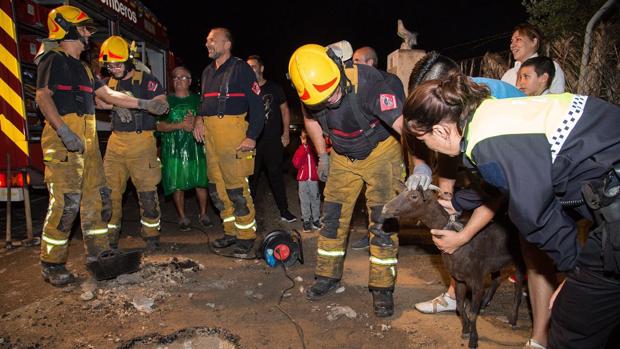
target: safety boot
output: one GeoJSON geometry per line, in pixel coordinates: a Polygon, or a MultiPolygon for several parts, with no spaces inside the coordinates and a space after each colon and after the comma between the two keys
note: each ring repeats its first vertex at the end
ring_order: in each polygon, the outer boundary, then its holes
{"type": "Polygon", "coordinates": [[[255,239],[251,239],[245,240],[237,239],[233,249],[233,253],[235,254],[242,255],[247,254],[253,248],[255,239]]]}
{"type": "Polygon", "coordinates": [[[237,241],[235,236],[225,234],[224,236],[220,238],[215,240],[212,242],[212,246],[216,248],[224,248],[228,247],[232,245],[237,241]]]}
{"type": "Polygon", "coordinates": [[[149,237],[145,238],[146,243],[145,252],[146,253],[152,253],[159,249],[160,247],[160,240],[159,236],[154,236],[156,237],[149,237]]]}
{"type": "Polygon", "coordinates": [[[66,285],[74,281],[75,279],[72,273],[67,270],[64,264],[58,264],[43,262],[41,262],[42,267],[42,271],[41,271],[43,279],[54,286],[58,287],[66,285]]]}
{"type": "Polygon", "coordinates": [[[373,306],[374,312],[377,317],[388,317],[394,314],[394,310],[393,291],[389,290],[372,290],[373,302],[373,306]]]}
{"type": "Polygon", "coordinates": [[[306,299],[314,301],[321,298],[332,291],[336,289],[340,286],[340,280],[332,278],[320,276],[316,276],[316,283],[306,290],[305,295],[306,299]]]}

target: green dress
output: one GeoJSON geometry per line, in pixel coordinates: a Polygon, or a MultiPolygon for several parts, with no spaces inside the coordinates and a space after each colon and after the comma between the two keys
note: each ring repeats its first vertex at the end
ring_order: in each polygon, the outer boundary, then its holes
{"type": "MultiPolygon", "coordinates": [[[[192,133],[181,130],[175,130],[168,132],[158,132],[161,138],[162,182],[165,195],[169,195],[178,190],[186,190],[198,187],[206,188],[208,183],[205,150],[203,145],[198,143],[194,138],[192,133]]],[[[178,97],[174,95],[167,96],[170,109],[169,113],[161,117],[160,121],[171,123],[178,123],[182,122],[189,111],[193,111],[193,115],[197,115],[197,109],[200,102],[200,97],[194,93],[186,97],[178,97]]]]}

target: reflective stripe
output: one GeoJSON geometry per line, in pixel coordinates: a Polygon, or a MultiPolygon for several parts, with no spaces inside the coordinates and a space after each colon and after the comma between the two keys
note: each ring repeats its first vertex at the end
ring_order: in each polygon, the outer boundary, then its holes
{"type": "Polygon", "coordinates": [[[108,229],[113,229],[118,228],[121,226],[113,224],[108,224],[107,227],[108,225],[108,229]]]}
{"type": "Polygon", "coordinates": [[[241,229],[249,229],[256,226],[256,222],[254,219],[251,223],[244,225],[239,224],[235,222],[234,224],[236,228],[241,229]]]}
{"type": "Polygon", "coordinates": [[[398,261],[397,260],[396,258],[390,258],[382,259],[372,256],[370,258],[370,262],[375,264],[384,265],[396,265],[398,261]]]}
{"type": "Polygon", "coordinates": [[[107,228],[103,228],[101,229],[97,229],[87,230],[85,233],[85,235],[99,235],[108,233],[108,229],[107,228]]]}
{"type": "Polygon", "coordinates": [[[227,222],[231,222],[235,221],[235,217],[234,216],[230,216],[223,219],[224,224],[225,223],[227,222]]]}
{"type": "Polygon", "coordinates": [[[68,243],[68,239],[63,240],[59,240],[53,239],[44,235],[42,236],[42,240],[49,244],[53,245],[62,246],[67,244],[68,243]]]}
{"type": "Polygon", "coordinates": [[[159,220],[157,223],[149,223],[141,219],[141,224],[147,227],[155,228],[159,228],[160,224],[159,220]]]}
{"type": "Polygon", "coordinates": [[[345,255],[345,251],[327,251],[319,248],[316,252],[320,255],[334,257],[340,257],[345,255]]]}

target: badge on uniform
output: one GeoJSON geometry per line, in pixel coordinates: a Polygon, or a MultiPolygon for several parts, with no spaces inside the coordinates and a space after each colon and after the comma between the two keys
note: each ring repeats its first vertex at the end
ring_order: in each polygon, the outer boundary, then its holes
{"type": "Polygon", "coordinates": [[[385,111],[396,109],[397,105],[396,99],[395,95],[391,94],[380,94],[380,107],[382,112],[385,111]]]}
{"type": "Polygon", "coordinates": [[[147,87],[148,91],[152,91],[152,92],[156,91],[158,84],[157,82],[153,81],[149,81],[147,87]]]}

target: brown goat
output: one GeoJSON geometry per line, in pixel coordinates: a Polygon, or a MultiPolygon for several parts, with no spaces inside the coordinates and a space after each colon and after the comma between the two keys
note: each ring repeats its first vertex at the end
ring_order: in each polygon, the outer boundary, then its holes
{"type": "MultiPolygon", "coordinates": [[[[469,337],[469,348],[477,348],[478,338],[476,322],[480,309],[489,303],[498,287],[500,282],[500,269],[514,262],[517,269],[517,281],[515,285],[514,301],[509,321],[513,328],[516,324],[519,306],[521,301],[523,277],[525,268],[520,251],[515,228],[510,226],[505,226],[494,222],[488,225],[466,244],[462,246],[452,254],[442,253],[442,258],[445,266],[457,284],[456,293],[457,311],[461,317],[463,338],[469,337]],[[485,292],[484,285],[484,277],[491,273],[492,281],[491,285],[485,292]],[[469,313],[465,308],[468,290],[472,293],[469,302],[469,313]]],[[[463,226],[458,222],[453,222],[448,214],[438,202],[435,194],[430,190],[425,191],[415,190],[405,190],[385,205],[383,209],[383,218],[410,218],[419,220],[432,229],[446,229],[460,231],[463,226]]]]}

